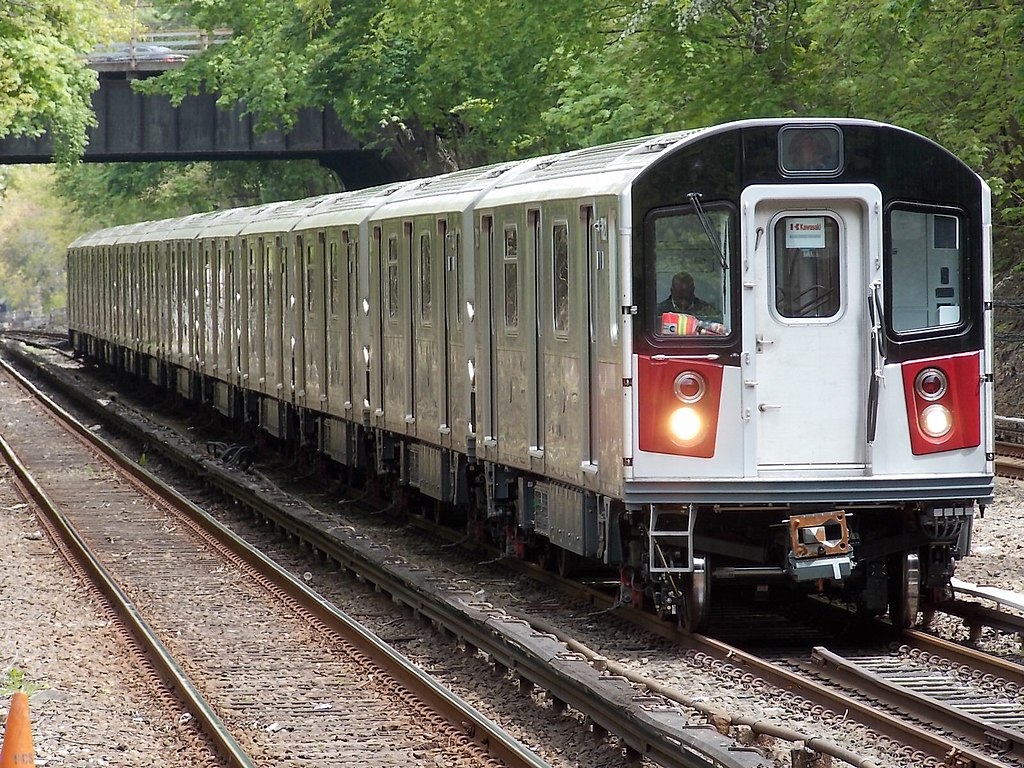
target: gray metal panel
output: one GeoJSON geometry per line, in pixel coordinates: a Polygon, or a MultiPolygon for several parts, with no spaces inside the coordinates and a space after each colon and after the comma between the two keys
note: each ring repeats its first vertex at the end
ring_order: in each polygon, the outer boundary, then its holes
{"type": "Polygon", "coordinates": [[[716,504],[813,503],[866,503],[871,502],[900,503],[908,499],[933,500],[974,499],[985,504],[993,498],[994,482],[992,475],[935,477],[865,478],[824,481],[820,479],[755,480],[751,481],[709,479],[689,481],[625,481],[623,500],[628,504],[674,503],[716,504]]]}
{"type": "Polygon", "coordinates": [[[540,533],[546,533],[551,542],[567,550],[586,557],[597,555],[598,539],[598,521],[596,497],[579,490],[556,484],[538,482],[534,488],[535,528],[540,533]]]}

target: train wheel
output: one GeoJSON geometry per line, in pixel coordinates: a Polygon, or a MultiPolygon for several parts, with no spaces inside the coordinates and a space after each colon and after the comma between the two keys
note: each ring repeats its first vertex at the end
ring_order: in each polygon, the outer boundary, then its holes
{"type": "Polygon", "coordinates": [[[890,564],[891,569],[889,579],[889,614],[892,625],[897,629],[906,629],[916,625],[920,603],[920,572],[919,559],[917,553],[907,553],[894,557],[890,564]]]}
{"type": "Polygon", "coordinates": [[[564,578],[570,578],[574,576],[577,570],[578,560],[575,553],[564,548],[559,547],[557,553],[557,560],[556,565],[558,574],[564,578]]]}
{"type": "Polygon", "coordinates": [[[432,503],[428,501],[429,507],[429,519],[436,525],[444,525],[446,521],[446,511],[444,502],[437,500],[432,500],[432,503]]]}
{"type": "Polygon", "coordinates": [[[694,633],[705,631],[708,625],[710,604],[710,571],[706,557],[695,557],[693,563],[693,572],[686,577],[683,608],[680,618],[683,627],[687,632],[694,633]]]}

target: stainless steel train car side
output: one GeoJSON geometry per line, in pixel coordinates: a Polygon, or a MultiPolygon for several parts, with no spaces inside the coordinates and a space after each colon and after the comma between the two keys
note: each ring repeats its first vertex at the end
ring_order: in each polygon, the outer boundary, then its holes
{"type": "Polygon", "coordinates": [[[276,436],[445,505],[464,506],[473,524],[519,556],[552,555],[565,570],[581,557],[619,566],[625,596],[699,628],[707,619],[712,583],[783,581],[801,588],[834,588],[872,614],[888,611],[897,625],[913,622],[921,600],[938,596],[969,545],[972,516],[992,495],[990,197],[982,180],[948,152],[916,134],[870,121],[764,119],[664,135],[372,189],[114,229],[80,238],[69,248],[71,338],[79,352],[166,385],[276,436]]]}

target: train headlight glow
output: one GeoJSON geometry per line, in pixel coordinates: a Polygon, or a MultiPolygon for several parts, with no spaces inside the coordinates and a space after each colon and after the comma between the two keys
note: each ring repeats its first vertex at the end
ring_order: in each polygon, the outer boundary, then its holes
{"type": "Polygon", "coordinates": [[[703,420],[697,410],[691,407],[684,406],[675,410],[669,417],[669,429],[674,441],[682,445],[690,444],[702,436],[704,429],[703,420]]]}
{"type": "Polygon", "coordinates": [[[952,415],[948,409],[944,406],[939,404],[932,404],[924,409],[920,416],[920,426],[923,432],[930,437],[935,438],[942,437],[949,433],[953,425],[952,415]]]}

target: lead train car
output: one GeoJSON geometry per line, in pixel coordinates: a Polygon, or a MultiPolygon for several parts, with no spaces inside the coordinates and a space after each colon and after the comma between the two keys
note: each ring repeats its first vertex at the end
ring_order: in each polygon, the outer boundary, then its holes
{"type": "Polygon", "coordinates": [[[941,147],[906,130],[865,120],[747,120],[331,196],[108,229],[76,239],[68,253],[70,334],[77,352],[169,388],[372,477],[389,477],[396,492],[414,491],[438,507],[457,506],[519,556],[545,551],[566,569],[579,559],[599,560],[620,568],[623,596],[699,628],[707,622],[712,583],[777,582],[836,591],[901,626],[912,623],[922,602],[942,596],[956,560],[968,553],[973,514],[992,497],[990,194],[977,175],[941,147]]]}

